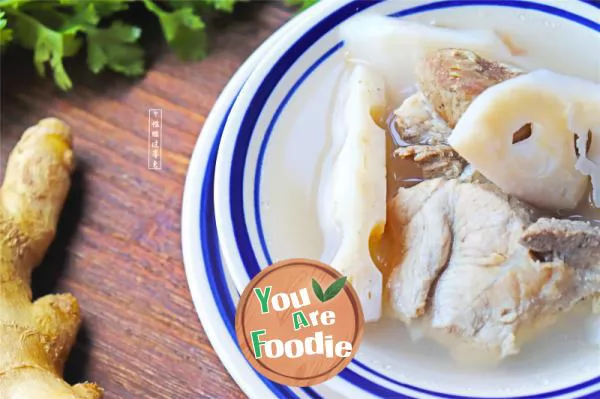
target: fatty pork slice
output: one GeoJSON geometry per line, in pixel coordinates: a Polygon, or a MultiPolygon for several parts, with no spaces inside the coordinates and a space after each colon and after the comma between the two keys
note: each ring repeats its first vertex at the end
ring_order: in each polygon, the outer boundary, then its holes
{"type": "MultiPolygon", "coordinates": [[[[398,244],[407,249],[402,260],[392,273],[388,282],[389,304],[395,315],[408,324],[415,323],[427,334],[455,350],[459,347],[466,347],[487,358],[500,359],[518,352],[523,341],[531,337],[541,328],[553,322],[562,311],[569,309],[578,301],[599,291],[598,263],[568,265],[572,258],[554,252],[539,253],[520,243],[525,232],[530,231],[533,237],[539,236],[534,224],[527,230],[532,216],[530,210],[492,186],[434,179],[408,189],[400,189],[392,204],[392,210],[395,216],[390,222],[404,224],[404,242],[398,244]],[[592,270],[592,281],[587,273],[579,270],[592,270]]],[[[597,229],[592,229],[596,235],[591,241],[597,240],[597,229]]]]}

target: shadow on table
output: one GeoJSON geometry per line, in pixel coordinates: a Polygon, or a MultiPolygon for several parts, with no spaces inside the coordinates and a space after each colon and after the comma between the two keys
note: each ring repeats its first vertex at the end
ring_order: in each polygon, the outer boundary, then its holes
{"type": "Polygon", "coordinates": [[[32,291],[35,298],[55,292],[58,290],[57,284],[63,274],[66,272],[71,255],[69,251],[70,244],[74,238],[81,219],[84,213],[86,192],[84,175],[85,173],[85,164],[80,162],[77,166],[72,176],[72,184],[61,214],[55,238],[41,264],[34,270],[32,278],[32,291]]]}
{"type": "Polygon", "coordinates": [[[71,352],[65,365],[63,377],[65,381],[72,385],[89,380],[87,371],[87,367],[89,359],[89,348],[91,341],[88,328],[85,324],[82,324],[77,336],[76,342],[71,352]]]}
{"type": "MultiPolygon", "coordinates": [[[[86,168],[84,163],[79,162],[72,176],[72,185],[64,205],[58,227],[56,236],[41,264],[34,270],[32,278],[32,289],[34,299],[51,293],[68,291],[67,287],[58,287],[61,276],[68,272],[69,262],[72,256],[69,252],[70,245],[74,238],[85,211],[86,190],[84,177],[86,168]]],[[[64,377],[66,381],[72,384],[87,380],[86,376],[89,352],[90,338],[88,329],[83,321],[77,336],[75,344],[71,352],[65,367],[64,377]]]]}

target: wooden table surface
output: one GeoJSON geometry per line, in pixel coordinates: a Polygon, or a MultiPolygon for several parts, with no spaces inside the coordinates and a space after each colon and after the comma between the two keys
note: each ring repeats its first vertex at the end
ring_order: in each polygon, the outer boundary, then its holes
{"type": "MultiPolygon", "coordinates": [[[[55,88],[51,79],[38,79],[32,66],[31,53],[12,48],[2,57],[1,140],[2,170],[8,153],[27,127],[48,116],[56,116],[70,124],[76,136],[75,148],[78,164],[70,194],[62,214],[56,239],[44,261],[34,274],[34,295],[38,296],[53,292],[71,292],[79,299],[84,319],[82,329],[65,369],[65,378],[72,383],[88,380],[96,382],[105,389],[106,398],[240,398],[244,396],[222,365],[207,339],[191,301],[182,260],[180,233],[181,201],[188,164],[199,132],[218,95],[234,72],[259,44],[291,17],[293,11],[276,2],[256,2],[238,7],[233,16],[221,17],[214,22],[211,54],[204,62],[182,63],[162,43],[160,32],[144,30],[143,40],[150,49],[148,72],[143,78],[132,80],[110,72],[96,76],[89,72],[82,57],[67,61],[66,66],[74,81],[74,88],[66,94],[55,88]],[[147,169],[148,108],[161,108],[163,112],[163,170],[151,171],[147,169]]],[[[142,21],[150,27],[155,21],[142,21]]]]}

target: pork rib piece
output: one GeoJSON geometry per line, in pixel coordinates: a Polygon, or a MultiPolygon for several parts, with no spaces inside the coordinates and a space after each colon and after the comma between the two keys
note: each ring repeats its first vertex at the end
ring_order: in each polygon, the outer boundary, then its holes
{"type": "Polygon", "coordinates": [[[459,119],[474,99],[487,88],[523,73],[523,71],[507,65],[485,59],[471,51],[463,49],[442,49],[427,54],[419,64],[417,68],[417,75],[419,87],[427,100],[450,128],[454,128],[459,119]]]}
{"type": "MultiPolygon", "coordinates": [[[[496,62],[487,60],[470,51],[461,49],[443,49],[428,53],[419,64],[416,70],[420,91],[407,98],[395,112],[396,129],[400,137],[408,146],[399,149],[397,155],[403,158],[411,158],[421,166],[425,178],[445,177],[449,179],[459,177],[467,162],[447,144],[447,140],[458,120],[476,97],[489,87],[518,75],[521,71],[496,62]]],[[[529,126],[527,131],[522,132],[523,138],[531,134],[529,126]]]]}
{"type": "Polygon", "coordinates": [[[434,145],[446,143],[447,138],[451,135],[452,130],[442,118],[435,112],[425,96],[421,92],[417,92],[406,99],[394,113],[395,118],[396,128],[402,140],[409,144],[434,145]]]}
{"type": "Polygon", "coordinates": [[[542,218],[528,228],[524,233],[521,239],[521,243],[537,253],[544,256],[552,256],[562,259],[572,267],[581,270],[589,271],[594,268],[600,268],[600,228],[591,226],[588,222],[547,218],[542,218]]]}
{"type": "Polygon", "coordinates": [[[461,157],[448,145],[440,144],[438,145],[415,145],[399,148],[395,151],[395,155],[403,159],[411,159],[420,165],[425,179],[430,179],[440,177],[444,177],[448,179],[452,179],[461,176],[466,165],[466,161],[461,157]]]}

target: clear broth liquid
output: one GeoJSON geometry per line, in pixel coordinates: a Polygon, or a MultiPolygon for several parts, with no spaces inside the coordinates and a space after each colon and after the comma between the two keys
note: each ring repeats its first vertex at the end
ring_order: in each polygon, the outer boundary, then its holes
{"type": "Polygon", "coordinates": [[[381,239],[371,244],[372,258],[383,275],[384,291],[385,295],[388,280],[394,268],[401,263],[405,251],[402,225],[395,221],[396,216],[391,201],[400,188],[409,188],[424,180],[421,168],[411,160],[400,158],[394,154],[397,149],[408,144],[402,142],[396,130],[394,111],[389,111],[375,120],[386,132],[386,166],[387,170],[386,177],[387,206],[386,223],[381,239]]]}

